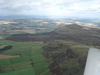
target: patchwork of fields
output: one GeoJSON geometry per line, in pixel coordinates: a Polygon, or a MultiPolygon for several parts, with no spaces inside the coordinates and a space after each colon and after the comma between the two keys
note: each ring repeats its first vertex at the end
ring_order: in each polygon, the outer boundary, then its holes
{"type": "Polygon", "coordinates": [[[10,58],[4,59],[0,59],[0,75],[47,75],[51,73],[49,71],[46,67],[49,63],[43,60],[43,57],[41,55],[43,52],[44,51],[40,48],[43,46],[42,42],[18,42],[10,41],[6,41],[2,40],[4,41],[0,41],[0,44],[5,45],[13,45],[13,47],[11,49],[3,51],[0,51],[1,54],[6,55],[13,55],[11,56],[16,55],[20,55],[20,57],[10,58]]]}
{"type": "MultiPolygon", "coordinates": [[[[6,21],[0,21],[0,75],[83,75],[84,70],[85,66],[86,59],[89,48],[92,47],[100,48],[100,27],[96,28],[81,26],[83,23],[81,25],[77,25],[76,22],[68,20],[52,20],[46,19],[41,20],[27,19],[14,19],[16,20],[6,21]],[[76,24],[71,24],[64,26],[64,25],[70,23],[68,22],[74,23],[76,24]],[[7,41],[7,40],[11,40],[12,41],[7,41]]],[[[86,22],[87,24],[87,19],[86,22]]]]}

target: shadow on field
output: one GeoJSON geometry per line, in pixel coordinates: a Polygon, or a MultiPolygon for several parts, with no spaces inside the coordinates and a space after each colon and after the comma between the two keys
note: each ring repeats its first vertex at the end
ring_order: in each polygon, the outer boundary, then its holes
{"type": "Polygon", "coordinates": [[[2,51],[5,51],[10,49],[14,46],[10,45],[8,46],[3,47],[5,48],[0,49],[0,53],[2,51]]]}

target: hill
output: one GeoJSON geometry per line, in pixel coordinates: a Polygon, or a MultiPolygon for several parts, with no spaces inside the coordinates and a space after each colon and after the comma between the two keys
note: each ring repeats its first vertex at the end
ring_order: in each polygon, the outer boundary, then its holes
{"type": "Polygon", "coordinates": [[[55,30],[44,34],[37,34],[39,35],[35,34],[19,34],[21,35],[16,34],[12,36],[4,38],[7,40],[18,41],[23,41],[21,42],[28,41],[44,41],[44,43],[49,42],[47,41],[60,40],[68,40],[77,42],[82,43],[89,45],[100,45],[100,28],[99,27],[97,28],[93,28],[82,26],[75,24],[70,24],[72,25],[68,25],[56,28],[55,30]]]}
{"type": "Polygon", "coordinates": [[[100,33],[99,35],[100,29],[98,28],[93,28],[82,26],[75,24],[71,24],[73,25],[68,25],[61,27],[58,28],[46,35],[50,36],[48,38],[48,40],[47,38],[45,42],[48,43],[41,48],[45,51],[44,52],[42,55],[45,59],[47,61],[51,63],[47,66],[49,69],[51,73],[52,71],[52,75],[83,75],[84,70],[86,61],[87,54],[89,49],[91,46],[94,47],[100,48],[100,33]]]}
{"type": "Polygon", "coordinates": [[[98,28],[93,28],[82,26],[75,24],[71,24],[73,25],[68,25],[60,27],[49,33],[48,36],[51,36],[46,40],[51,39],[52,40],[56,39],[60,40],[58,39],[63,40],[69,40],[77,42],[86,44],[91,45],[100,45],[100,29],[98,28]]]}
{"type": "MultiPolygon", "coordinates": [[[[43,52],[38,56],[42,56],[42,58],[46,61],[50,63],[46,66],[48,72],[53,73],[49,75],[83,75],[86,59],[88,51],[91,46],[94,47],[100,48],[100,31],[99,27],[97,28],[93,28],[82,26],[75,24],[70,24],[72,25],[68,25],[56,28],[55,30],[48,33],[42,34],[33,35],[29,34],[23,35],[19,34],[21,35],[16,35],[4,38],[7,40],[18,41],[24,42],[27,41],[27,42],[32,41],[32,42],[35,41],[43,41],[41,48],[42,48],[43,52]]],[[[44,72],[40,75],[47,75],[47,72],[44,72]]],[[[40,48],[38,45],[36,46],[40,48]]],[[[40,74],[35,74],[38,75],[40,74]]]]}

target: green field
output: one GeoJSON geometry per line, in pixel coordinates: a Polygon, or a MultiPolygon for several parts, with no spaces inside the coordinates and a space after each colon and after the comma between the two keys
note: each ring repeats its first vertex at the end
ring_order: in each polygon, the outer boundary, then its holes
{"type": "Polygon", "coordinates": [[[9,65],[10,63],[9,59],[1,59],[0,62],[0,66],[5,65],[9,65]]]}
{"type": "MultiPolygon", "coordinates": [[[[35,33],[39,33],[34,35],[29,34],[26,34],[14,35],[10,37],[6,38],[6,40],[0,40],[1,49],[0,51],[1,54],[7,56],[5,55],[15,56],[19,56],[21,57],[2,59],[0,59],[0,75],[83,75],[84,70],[87,56],[89,48],[91,47],[100,48],[100,39],[99,35],[100,29],[89,28],[89,30],[81,26],[74,24],[70,25],[68,25],[61,27],[60,27],[49,33],[42,33],[48,31],[48,27],[47,27],[42,30],[41,28],[37,28],[37,32],[35,33]],[[5,49],[3,49],[2,48],[4,45],[6,48],[6,45],[11,46],[11,48],[7,49],[8,47],[5,49]],[[9,40],[14,40],[12,41],[7,41],[9,40]],[[21,42],[22,40],[24,42],[21,42]],[[47,30],[45,29],[47,28],[47,30]],[[18,42],[19,40],[20,42],[18,42]],[[32,38],[29,38],[30,37],[32,38]],[[25,42],[26,41],[28,42],[25,42]],[[29,42],[30,41],[32,42],[29,42]]],[[[6,36],[5,34],[4,38],[6,36]]],[[[9,33],[8,35],[10,36],[9,33]]],[[[30,26],[31,28],[31,25],[30,26]]]]}
{"type": "Polygon", "coordinates": [[[30,61],[31,60],[31,56],[26,56],[22,57],[10,58],[10,62],[11,64],[24,62],[26,61],[30,61]]]}
{"type": "Polygon", "coordinates": [[[5,45],[12,45],[13,47],[11,49],[0,52],[5,55],[20,55],[21,57],[12,58],[4,59],[0,59],[0,75],[47,75],[48,72],[49,74],[49,72],[46,67],[49,63],[43,60],[43,57],[41,55],[43,52],[44,51],[40,48],[44,45],[43,44],[42,42],[22,42],[6,41],[0,41],[0,44],[5,45]]]}
{"type": "Polygon", "coordinates": [[[28,69],[19,70],[11,72],[5,73],[0,74],[1,75],[35,75],[34,68],[26,68],[28,69]]]}

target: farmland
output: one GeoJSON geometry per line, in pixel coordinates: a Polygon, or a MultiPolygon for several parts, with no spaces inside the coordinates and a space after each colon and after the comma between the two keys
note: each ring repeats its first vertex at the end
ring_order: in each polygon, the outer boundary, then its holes
{"type": "Polygon", "coordinates": [[[29,70],[30,74],[28,73],[30,75],[39,75],[47,70],[46,67],[49,63],[43,60],[43,56],[42,58],[41,53],[44,51],[40,48],[43,46],[42,42],[22,42],[6,41],[0,41],[0,44],[5,45],[12,45],[14,46],[10,49],[5,51],[0,52],[3,54],[1,55],[10,55],[14,56],[16,55],[20,55],[20,57],[13,58],[1,59],[0,60],[0,75],[20,75],[20,73],[26,75],[27,75],[27,73],[29,70]]]}
{"type": "Polygon", "coordinates": [[[13,56],[9,55],[6,55],[0,54],[0,59],[12,58],[16,57],[20,57],[20,55],[13,56]]]}
{"type": "MultiPolygon", "coordinates": [[[[0,56],[3,56],[1,57],[0,58],[0,75],[83,75],[86,59],[88,51],[89,48],[92,47],[100,48],[100,27],[88,27],[69,23],[70,21],[71,20],[61,20],[43,19],[16,19],[10,20],[12,19],[9,20],[1,21],[0,28],[0,56]],[[68,24],[70,25],[64,25],[66,24],[68,24]]],[[[72,23],[75,23],[73,22],[71,21],[72,23]]]]}
{"type": "Polygon", "coordinates": [[[71,24],[77,24],[86,26],[86,25],[90,27],[96,27],[96,29],[99,25],[99,19],[98,21],[97,19],[98,23],[94,20],[86,19],[88,20],[80,19],[82,20],[76,19],[60,19],[62,20],[58,19],[60,20],[56,19],[55,20],[53,19],[37,19],[33,18],[35,19],[9,19],[5,20],[7,19],[3,20],[0,20],[0,37],[3,37],[10,36],[14,34],[31,34],[44,33],[49,32],[57,28],[58,27],[71,24]]]}

